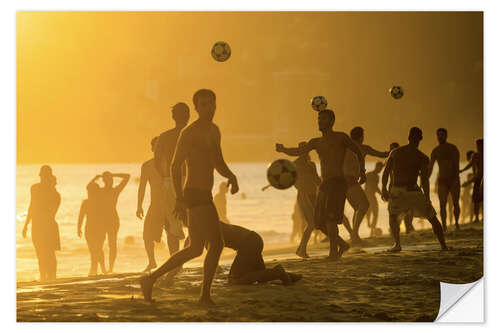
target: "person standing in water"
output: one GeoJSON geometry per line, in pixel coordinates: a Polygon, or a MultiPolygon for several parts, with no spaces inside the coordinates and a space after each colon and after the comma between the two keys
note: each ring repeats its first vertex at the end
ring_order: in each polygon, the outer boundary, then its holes
{"type": "Polygon", "coordinates": [[[88,198],[83,200],[78,218],[77,233],[78,237],[82,238],[82,229],[83,221],[86,217],[85,230],[85,238],[89,249],[91,261],[91,266],[89,272],[89,276],[93,276],[97,275],[98,266],[100,266],[102,274],[106,274],[103,246],[105,240],[106,234],[100,212],[101,212],[100,206],[99,187],[95,182],[98,178],[94,178],[87,186],[88,198]]]}
{"type": "Polygon", "coordinates": [[[95,182],[100,177],[104,183],[104,187],[99,189],[99,197],[101,202],[100,207],[100,212],[105,232],[107,236],[109,251],[109,273],[113,272],[115,262],[117,254],[117,236],[120,224],[119,216],[116,207],[119,196],[127,184],[130,178],[130,174],[124,173],[120,173],[114,174],[106,170],[101,176],[97,175],[91,182],[95,182]],[[121,182],[115,187],[113,187],[113,181],[114,177],[121,178],[121,182]]]}
{"type": "Polygon", "coordinates": [[[476,139],[476,144],[477,152],[474,153],[471,160],[467,166],[460,170],[460,173],[465,171],[472,167],[473,170],[474,178],[472,200],[474,204],[474,212],[475,218],[474,222],[479,222],[479,211],[482,206],[483,198],[483,139],[476,139]]]}
{"type": "Polygon", "coordinates": [[[27,231],[29,223],[32,222],[32,226],[31,230],[32,238],[38,260],[40,275],[40,281],[48,281],[56,279],[57,263],[55,252],[60,249],[60,244],[59,229],[55,217],[61,202],[61,197],[55,188],[56,184],[56,178],[52,173],[51,167],[47,165],[43,165],[39,171],[40,182],[31,186],[31,193],[30,202],[26,219],[22,233],[23,237],[27,238],[27,231]]]}
{"type": "Polygon", "coordinates": [[[227,217],[227,200],[226,195],[229,190],[228,185],[226,182],[221,182],[219,185],[219,191],[214,197],[214,203],[220,220],[225,223],[230,224],[231,224],[228,218],[227,217]]]}

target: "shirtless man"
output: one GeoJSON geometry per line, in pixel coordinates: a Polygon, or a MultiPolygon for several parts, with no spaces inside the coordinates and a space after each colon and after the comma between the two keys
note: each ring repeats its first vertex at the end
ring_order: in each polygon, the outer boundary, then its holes
{"type": "MultiPolygon", "coordinates": [[[[352,151],[346,151],[346,154],[344,164],[344,174],[346,178],[348,187],[347,194],[347,200],[354,209],[353,224],[352,243],[356,244],[360,244],[361,240],[359,236],[359,229],[362,221],[369,207],[369,202],[358,180],[360,174],[358,158],[352,151]]],[[[364,166],[366,154],[377,157],[384,158],[389,157],[389,152],[383,152],[375,150],[370,145],[363,144],[364,138],[364,130],[360,127],[354,127],[350,133],[351,138],[356,144],[361,152],[364,166]]]]}
{"type": "Polygon", "coordinates": [[[374,169],[366,174],[365,192],[369,202],[369,208],[366,214],[367,222],[368,226],[371,230],[370,237],[376,236],[376,229],[378,218],[379,206],[376,194],[382,195],[379,186],[380,177],[378,176],[383,168],[383,162],[377,162],[374,169]]]}
{"type": "Polygon", "coordinates": [[[212,121],[216,107],[216,96],[211,90],[201,89],[194,94],[193,101],[195,108],[199,115],[198,119],[182,131],[177,144],[171,167],[171,172],[176,198],[175,214],[181,219],[187,218],[190,242],[189,246],[176,253],[154,272],[141,278],[140,283],[145,300],[152,301],[152,288],[157,279],[166,273],[201,255],[205,244],[208,243],[208,249],[203,268],[203,279],[199,303],[210,307],[214,305],[210,295],[211,285],[224,244],[222,236],[216,209],[212,199],[212,189],[214,181],[214,169],[227,179],[233,195],[238,192],[238,184],[236,176],[232,173],[224,160],[221,148],[221,135],[219,129],[212,121]],[[185,161],[187,165],[187,177],[183,190],[182,177],[182,166],[185,161]]]}
{"type": "Polygon", "coordinates": [[[173,157],[178,138],[182,130],[188,123],[190,116],[190,111],[188,106],[184,103],[177,103],[172,108],[172,118],[175,123],[175,127],[160,134],[157,144],[154,151],[154,165],[163,183],[164,191],[163,197],[164,201],[165,228],[167,237],[167,242],[170,254],[172,255],[179,250],[179,241],[185,237],[182,227],[182,221],[175,217],[173,213],[175,206],[175,198],[170,169],[171,162],[173,157]]]}
{"type": "Polygon", "coordinates": [[[468,165],[464,169],[460,170],[460,173],[465,171],[469,169],[469,168],[473,168],[474,179],[472,199],[474,206],[475,222],[479,222],[479,212],[482,205],[483,199],[483,139],[476,139],[477,152],[473,154],[472,158],[468,165]]]}
{"type": "Polygon", "coordinates": [[[388,251],[395,252],[401,252],[400,235],[400,229],[398,217],[401,213],[405,213],[411,210],[414,216],[421,216],[426,218],[432,225],[433,230],[438,239],[443,250],[448,250],[446,245],[442,228],[430,201],[429,184],[429,158],[418,149],[419,144],[423,137],[421,129],[412,126],[409,133],[409,144],[398,148],[391,152],[384,171],[382,179],[382,196],[384,200],[389,201],[389,219],[391,230],[395,243],[394,247],[388,251]],[[391,173],[393,177],[393,183],[389,194],[387,187],[388,180],[391,173]],[[423,193],[417,184],[417,179],[420,174],[420,177],[423,193]]]}
{"type": "Polygon", "coordinates": [[[262,255],[264,243],[260,235],[255,232],[240,226],[227,224],[220,221],[222,233],[224,238],[225,247],[232,248],[238,252],[231,266],[228,278],[230,284],[239,284],[243,285],[252,284],[256,282],[261,283],[276,280],[281,280],[284,285],[288,285],[301,279],[302,275],[286,272],[283,267],[279,264],[270,269],[266,268],[262,255]]]}
{"type": "MultiPolygon", "coordinates": [[[[314,228],[314,208],[316,201],[316,197],[317,189],[321,181],[317,171],[315,163],[311,161],[309,154],[304,154],[294,161],[297,171],[297,179],[295,185],[297,192],[297,202],[306,223],[299,246],[296,251],[296,253],[299,257],[308,258],[307,249],[307,245],[314,228]]],[[[300,148],[308,144],[305,142],[298,143],[300,148]]]]}
{"type": "MultiPolygon", "coordinates": [[[[136,215],[140,220],[144,217],[143,206],[142,208],[147,182],[150,186],[150,196],[151,194],[150,204],[144,221],[143,236],[144,243],[149,262],[144,272],[147,272],[157,267],[154,252],[154,242],[160,242],[166,219],[165,206],[165,190],[162,183],[162,179],[155,166],[155,160],[151,159],[142,164],[141,173],[138,194],[138,201],[136,215]]],[[[169,238],[167,231],[167,240],[170,251],[176,250],[171,241],[172,237],[169,238]]],[[[151,142],[152,151],[154,152],[159,137],[155,137],[151,142]]],[[[170,252],[171,256],[174,253],[170,252]]]]}
{"type": "Polygon", "coordinates": [[[440,203],[440,214],[443,227],[443,232],[447,230],[446,224],[447,214],[447,202],[449,194],[451,194],[454,210],[455,226],[458,231],[459,227],[460,207],[459,205],[460,191],[459,166],[459,152],[456,146],[448,142],[447,141],[447,130],[443,128],[439,128],[436,133],[439,144],[431,153],[431,159],[429,169],[429,176],[432,175],[433,168],[436,161],[437,161],[439,167],[438,180],[437,178],[438,186],[437,190],[440,203]]]}
{"type": "Polygon", "coordinates": [[[335,116],[332,110],[326,109],[318,112],[318,125],[319,129],[322,133],[321,137],[313,138],[305,146],[294,148],[286,148],[281,144],[276,144],[276,150],[291,156],[300,156],[308,153],[314,149],[318,154],[320,161],[322,182],[320,185],[315,207],[315,227],[322,230],[329,236],[330,246],[330,252],[328,258],[334,260],[339,259],[344,251],[350,246],[339,236],[339,230],[337,225],[342,223],[344,215],[344,207],[346,198],[347,184],[343,169],[345,153],[347,149],[354,151],[358,156],[360,183],[364,183],[366,179],[364,163],[364,159],[358,145],[353,142],[345,133],[332,130],[335,120],[335,116]]]}

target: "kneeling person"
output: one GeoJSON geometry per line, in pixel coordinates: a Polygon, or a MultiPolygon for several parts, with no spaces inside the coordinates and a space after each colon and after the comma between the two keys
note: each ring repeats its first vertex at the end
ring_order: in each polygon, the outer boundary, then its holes
{"type": "Polygon", "coordinates": [[[229,276],[229,283],[234,284],[252,284],[256,282],[261,283],[276,280],[281,280],[284,285],[288,285],[301,279],[301,275],[286,272],[283,267],[279,264],[270,269],[266,268],[262,255],[263,245],[263,241],[260,235],[253,231],[236,225],[229,225],[220,221],[221,229],[226,247],[236,250],[237,254],[231,266],[229,276]]]}

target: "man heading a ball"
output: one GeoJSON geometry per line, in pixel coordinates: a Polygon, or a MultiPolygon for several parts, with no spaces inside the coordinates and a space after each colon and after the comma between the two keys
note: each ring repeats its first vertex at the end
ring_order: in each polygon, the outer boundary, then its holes
{"type": "Polygon", "coordinates": [[[315,207],[315,227],[322,230],[328,234],[330,242],[330,252],[328,258],[335,260],[340,258],[342,254],[349,246],[339,235],[338,224],[342,224],[344,213],[344,207],[346,199],[347,185],[343,170],[345,153],[347,149],[353,151],[358,157],[360,173],[360,184],[364,183],[366,179],[364,159],[359,147],[352,141],[346,133],[332,130],[335,120],[335,115],[332,110],[326,109],[318,112],[318,127],[323,136],[312,139],[302,146],[294,148],[286,148],[281,144],[276,144],[276,151],[284,153],[291,156],[300,156],[309,153],[312,149],[316,150],[320,160],[322,181],[320,185],[315,207]]]}

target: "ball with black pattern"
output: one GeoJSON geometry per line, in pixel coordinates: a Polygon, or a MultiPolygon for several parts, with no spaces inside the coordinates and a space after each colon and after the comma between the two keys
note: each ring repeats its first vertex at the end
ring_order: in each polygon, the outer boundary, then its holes
{"type": "Polygon", "coordinates": [[[394,99],[399,99],[403,97],[404,93],[403,88],[400,86],[393,86],[393,87],[389,89],[389,91],[391,95],[394,99]]]}
{"type": "Polygon", "coordinates": [[[327,99],[323,96],[316,96],[312,98],[311,103],[313,110],[318,111],[318,112],[323,110],[326,109],[328,102],[327,104],[327,99]]]}
{"type": "Polygon", "coordinates": [[[214,59],[219,62],[223,62],[229,59],[231,55],[231,49],[228,43],[227,43],[223,41],[217,41],[213,46],[211,50],[211,54],[214,59]]]}
{"type": "Polygon", "coordinates": [[[297,177],[297,171],[294,163],[286,159],[278,159],[273,162],[268,166],[267,173],[267,178],[270,185],[277,189],[283,190],[289,188],[295,184],[297,177]]]}

